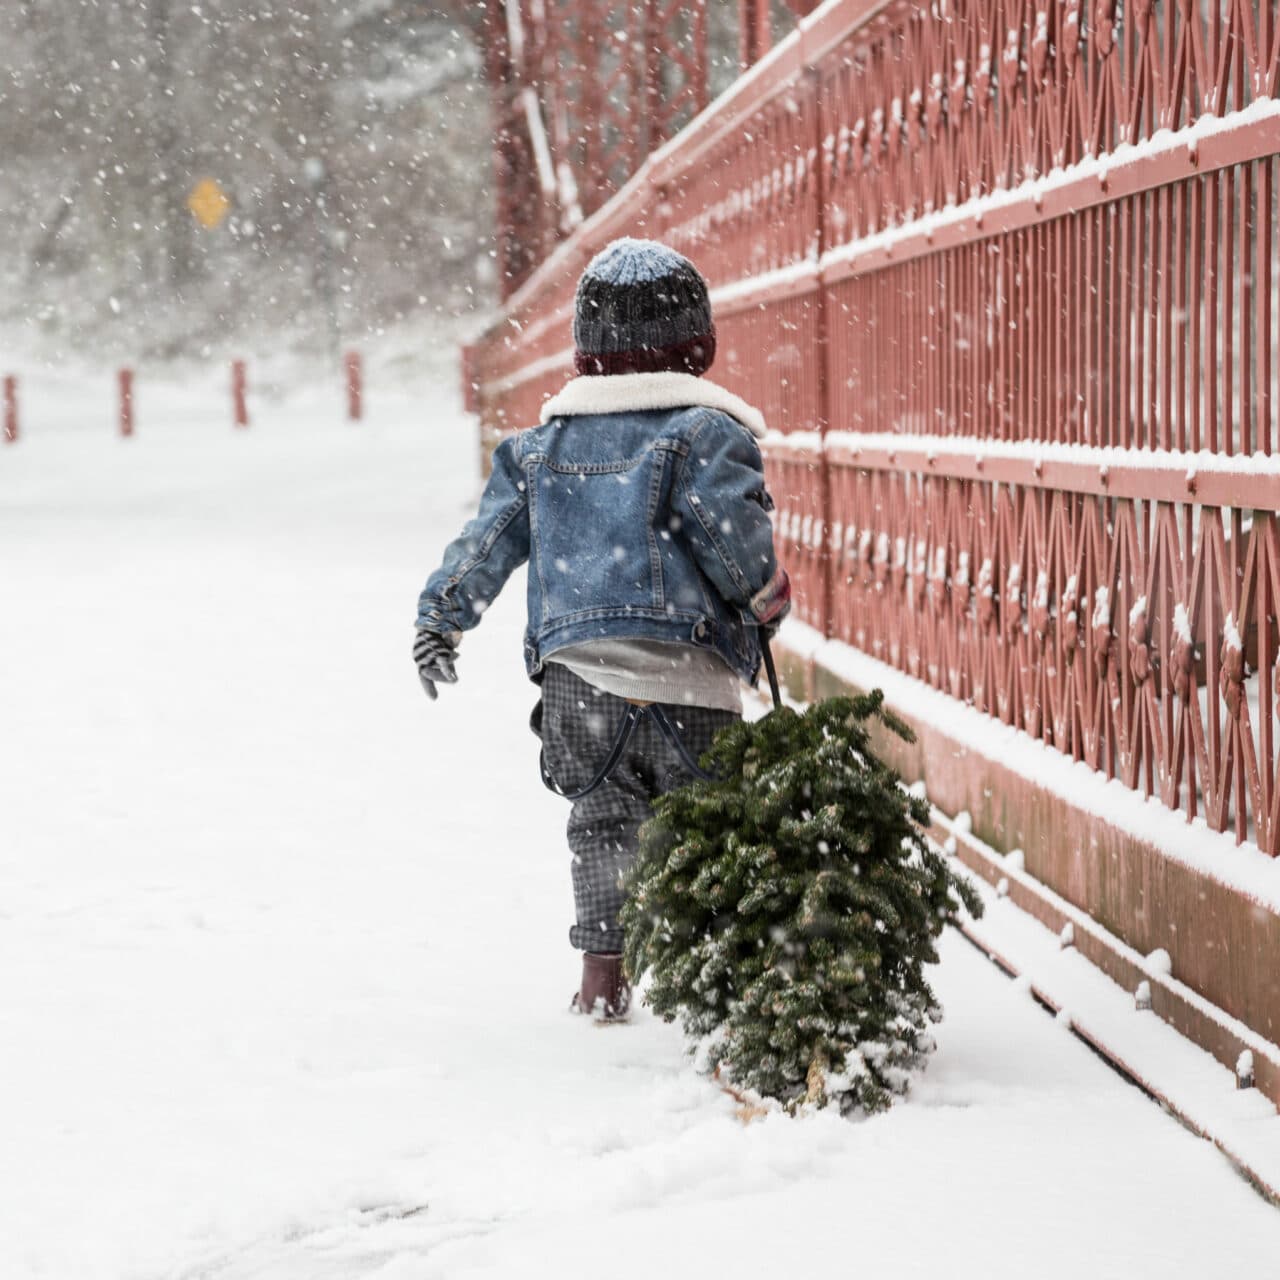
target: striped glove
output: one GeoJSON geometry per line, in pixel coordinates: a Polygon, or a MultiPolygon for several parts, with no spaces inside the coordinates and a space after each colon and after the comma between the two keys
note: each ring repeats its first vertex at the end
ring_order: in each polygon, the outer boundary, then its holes
{"type": "Polygon", "coordinates": [[[436,683],[455,683],[457,679],[455,664],[457,642],[453,635],[436,632],[418,627],[413,648],[413,654],[422,686],[431,701],[437,698],[436,683]]]}

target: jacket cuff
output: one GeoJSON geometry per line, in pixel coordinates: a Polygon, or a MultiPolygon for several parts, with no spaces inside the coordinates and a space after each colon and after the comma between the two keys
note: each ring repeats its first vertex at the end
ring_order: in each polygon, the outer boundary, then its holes
{"type": "Polygon", "coordinates": [[[456,630],[452,614],[438,599],[420,599],[416,625],[418,629],[443,634],[456,630]]]}
{"type": "Polygon", "coordinates": [[[758,623],[763,625],[779,619],[789,610],[791,599],[791,586],[789,577],[784,568],[779,568],[775,574],[749,602],[750,611],[758,623]]]}

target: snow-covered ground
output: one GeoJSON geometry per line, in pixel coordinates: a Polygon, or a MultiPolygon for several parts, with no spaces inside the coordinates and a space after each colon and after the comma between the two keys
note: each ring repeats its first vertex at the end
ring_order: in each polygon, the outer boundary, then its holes
{"type": "Polygon", "coordinates": [[[868,1122],[771,1118],[743,1127],[731,1101],[693,1072],[676,1031],[642,1014],[632,1027],[598,1029],[564,1012],[576,978],[562,803],[540,788],[520,654],[521,584],[516,581],[462,648],[459,685],[426,702],[408,658],[414,602],[424,576],[476,493],[476,443],[450,384],[373,388],[370,419],[358,428],[339,421],[337,389],[320,381],[293,399],[257,403],[251,431],[230,430],[220,375],[164,386],[139,382],[137,438],[112,438],[109,379],[34,373],[24,380],[24,440],[0,456],[0,1278],[148,1280],[270,1278],[653,1277],[809,1275],[1176,1278],[1274,1272],[1280,1219],[1217,1154],[1124,1083],[959,938],[948,938],[935,981],[948,1010],[935,1060],[908,1103],[868,1122]]]}

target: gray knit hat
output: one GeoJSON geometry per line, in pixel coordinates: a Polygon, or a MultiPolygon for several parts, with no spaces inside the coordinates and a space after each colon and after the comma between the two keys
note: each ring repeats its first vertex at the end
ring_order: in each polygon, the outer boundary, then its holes
{"type": "Polygon", "coordinates": [[[706,281],[688,259],[658,242],[625,238],[613,241],[590,262],[578,283],[573,330],[577,373],[592,375],[677,370],[701,375],[711,364],[715,353],[715,333],[706,281]]]}

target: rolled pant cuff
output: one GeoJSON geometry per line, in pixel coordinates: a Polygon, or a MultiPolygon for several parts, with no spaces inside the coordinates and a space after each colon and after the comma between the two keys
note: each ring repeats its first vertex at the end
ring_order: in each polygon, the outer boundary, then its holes
{"type": "Polygon", "coordinates": [[[619,929],[602,929],[598,927],[575,925],[570,930],[569,934],[571,945],[579,950],[597,953],[621,953],[624,945],[624,933],[619,929]]]}

